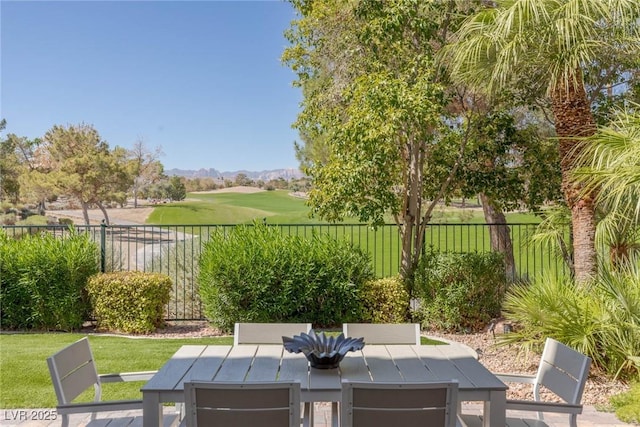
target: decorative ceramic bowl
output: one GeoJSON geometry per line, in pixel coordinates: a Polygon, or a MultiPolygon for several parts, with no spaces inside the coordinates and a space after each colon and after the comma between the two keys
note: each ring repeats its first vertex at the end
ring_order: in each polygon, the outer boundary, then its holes
{"type": "Polygon", "coordinates": [[[284,349],[292,353],[298,353],[302,352],[310,362],[311,367],[319,369],[328,369],[337,368],[347,352],[361,350],[365,344],[362,338],[345,338],[342,333],[338,336],[333,336],[327,337],[324,332],[318,334],[311,330],[309,334],[303,333],[293,336],[293,338],[282,336],[284,349]]]}

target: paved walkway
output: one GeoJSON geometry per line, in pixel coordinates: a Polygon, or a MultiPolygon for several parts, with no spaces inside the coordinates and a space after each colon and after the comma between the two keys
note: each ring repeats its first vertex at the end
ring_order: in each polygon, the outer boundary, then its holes
{"type": "MultiPolygon", "coordinates": [[[[37,420],[55,414],[49,409],[40,410],[26,409],[17,409],[13,410],[0,410],[0,427],[61,427],[60,419],[51,421],[37,420]]],[[[624,427],[633,425],[619,421],[612,413],[599,412],[592,406],[585,406],[583,414],[578,417],[578,427],[624,427]]],[[[316,409],[314,427],[331,427],[331,420],[330,405],[326,403],[318,403],[316,409]]],[[[568,423],[568,416],[561,414],[549,414],[545,416],[545,421],[552,427],[566,427],[568,423]]],[[[89,421],[89,416],[78,415],[71,417],[70,427],[82,427],[89,421]]],[[[463,403],[463,413],[480,414],[482,405],[474,403],[463,403]]],[[[114,417],[128,415],[141,415],[141,410],[108,414],[114,417]]],[[[528,417],[535,416],[535,414],[520,412],[512,412],[509,416],[516,416],[520,415],[528,417]]],[[[173,408],[167,406],[166,411],[171,411],[173,408]]]]}

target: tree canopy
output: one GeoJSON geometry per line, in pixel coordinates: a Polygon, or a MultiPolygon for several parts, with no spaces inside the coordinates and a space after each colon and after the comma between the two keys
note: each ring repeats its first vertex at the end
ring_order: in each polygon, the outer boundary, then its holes
{"type": "Polygon", "coordinates": [[[584,76],[587,71],[594,72],[593,67],[602,58],[612,58],[615,51],[619,56],[636,55],[640,47],[638,23],[640,8],[636,0],[512,0],[498,2],[467,19],[456,34],[457,41],[444,49],[444,56],[455,78],[491,94],[507,88],[520,88],[525,80],[529,85],[529,91],[541,96],[547,96],[551,102],[560,155],[564,199],[571,210],[576,279],[583,281],[592,277],[596,269],[595,232],[596,224],[594,194],[584,192],[570,179],[576,157],[580,155],[580,140],[591,135],[596,131],[595,119],[586,93],[584,76]]]}
{"type": "Polygon", "coordinates": [[[132,184],[130,176],[127,172],[125,165],[126,151],[121,149],[110,150],[108,144],[103,140],[93,126],[82,123],[78,125],[60,126],[55,124],[45,135],[43,149],[52,166],[52,172],[46,175],[46,179],[53,183],[64,194],[72,196],[78,199],[82,207],[85,222],[89,224],[88,208],[92,204],[97,205],[103,212],[107,224],[109,220],[104,204],[111,201],[122,202],[123,196],[132,184]]]}
{"type": "Polygon", "coordinates": [[[313,179],[309,202],[313,213],[334,222],[350,215],[375,225],[384,222],[386,214],[390,213],[400,228],[402,236],[402,274],[408,276],[417,262],[422,246],[421,238],[436,201],[441,199],[452,182],[465,140],[463,127],[447,111],[447,95],[434,62],[434,53],[442,45],[455,20],[454,2],[427,2],[412,0],[381,2],[349,2],[335,1],[292,1],[301,16],[287,34],[292,44],[284,53],[283,59],[297,74],[304,95],[303,108],[294,126],[300,131],[303,142],[297,153],[305,172],[313,179]]]}

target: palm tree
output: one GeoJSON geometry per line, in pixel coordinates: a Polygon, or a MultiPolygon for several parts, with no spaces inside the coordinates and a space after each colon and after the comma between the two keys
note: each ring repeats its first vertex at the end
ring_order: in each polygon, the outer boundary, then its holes
{"type": "Polygon", "coordinates": [[[637,252],[640,247],[640,105],[633,105],[635,111],[623,110],[616,113],[613,121],[607,126],[600,129],[580,146],[580,155],[577,159],[578,168],[574,170],[574,178],[583,185],[583,191],[588,192],[599,189],[596,204],[609,214],[599,223],[597,236],[610,248],[611,261],[615,265],[629,259],[633,252],[637,252]]]}
{"type": "Polygon", "coordinates": [[[540,90],[550,99],[561,158],[562,188],[565,200],[571,211],[575,278],[579,282],[592,277],[596,270],[595,231],[596,227],[594,192],[584,192],[571,178],[570,173],[579,150],[575,148],[582,139],[595,133],[596,127],[585,89],[583,68],[598,62],[599,53],[618,48],[636,53],[640,47],[640,37],[637,23],[640,18],[640,3],[636,0],[506,0],[467,19],[457,34],[457,41],[447,48],[445,54],[449,60],[453,76],[477,88],[491,93],[506,88],[522,88],[525,79],[528,95],[540,90]]]}

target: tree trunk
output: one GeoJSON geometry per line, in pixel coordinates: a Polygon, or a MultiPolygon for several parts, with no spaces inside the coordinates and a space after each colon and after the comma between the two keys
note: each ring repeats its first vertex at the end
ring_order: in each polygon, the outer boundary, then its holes
{"type": "Polygon", "coordinates": [[[559,139],[559,150],[561,158],[562,188],[565,200],[571,211],[572,219],[573,252],[575,276],[576,282],[585,282],[596,274],[595,228],[596,229],[594,194],[582,194],[580,186],[571,182],[570,174],[574,166],[574,162],[580,151],[580,145],[584,138],[594,134],[596,129],[595,124],[586,95],[581,72],[576,70],[575,75],[559,82],[552,98],[556,132],[559,139]]]}
{"type": "Polygon", "coordinates": [[[104,217],[105,224],[107,225],[111,224],[110,223],[107,211],[106,209],[102,203],[97,203],[97,204],[99,208],[102,212],[104,217]]]}
{"type": "Polygon", "coordinates": [[[81,204],[83,215],[85,222],[86,225],[90,225],[90,220],[88,212],[88,205],[86,202],[82,201],[81,200],[81,204]]]}
{"type": "Polygon", "coordinates": [[[46,205],[45,198],[43,198],[38,201],[37,208],[38,214],[44,216],[46,213],[46,205]]]}
{"type": "Polygon", "coordinates": [[[140,184],[138,181],[139,181],[139,178],[135,177],[137,178],[134,178],[133,192],[134,204],[134,208],[137,208],[138,206],[138,196],[140,184]]]}
{"type": "Polygon", "coordinates": [[[510,235],[510,230],[507,224],[505,214],[492,202],[494,201],[483,192],[479,196],[482,204],[485,220],[489,227],[491,247],[492,250],[503,254],[504,258],[506,276],[509,283],[513,282],[515,275],[515,265],[512,242],[510,235]]]}
{"type": "Polygon", "coordinates": [[[406,279],[412,276],[419,257],[415,252],[421,246],[418,240],[422,237],[418,236],[420,228],[417,223],[421,220],[422,188],[422,176],[423,156],[420,143],[414,141],[410,141],[407,148],[407,153],[409,157],[409,169],[406,184],[403,221],[401,226],[402,242],[402,250],[400,272],[401,277],[406,279]]]}

